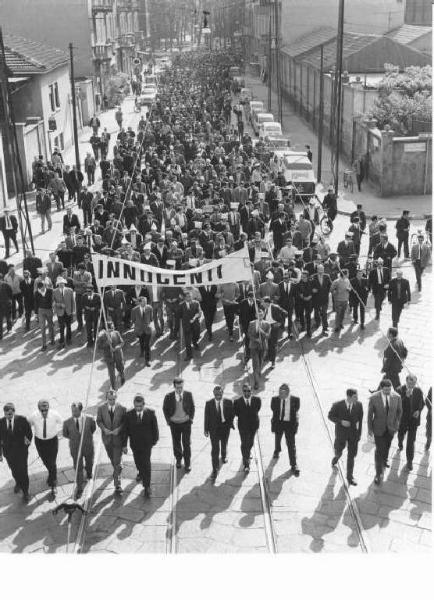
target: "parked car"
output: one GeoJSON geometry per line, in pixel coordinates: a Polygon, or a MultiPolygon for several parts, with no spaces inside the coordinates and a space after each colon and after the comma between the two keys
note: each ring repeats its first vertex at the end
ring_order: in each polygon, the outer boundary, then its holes
{"type": "Polygon", "coordinates": [[[281,124],[277,122],[272,121],[272,122],[268,121],[261,123],[259,130],[259,139],[263,139],[270,136],[282,135],[282,131],[281,124]]]}
{"type": "Polygon", "coordinates": [[[145,86],[152,86],[157,87],[157,76],[154,74],[150,75],[145,75],[144,78],[144,82],[143,82],[145,86]]]}
{"type": "Polygon", "coordinates": [[[157,88],[153,85],[143,85],[142,88],[141,93],[139,97],[139,101],[141,105],[151,105],[155,100],[157,93],[157,88]]]}
{"type": "Polygon", "coordinates": [[[245,103],[247,103],[253,100],[253,93],[251,89],[243,87],[241,90],[240,95],[240,102],[245,103]]]}
{"type": "Polygon", "coordinates": [[[252,117],[252,125],[255,135],[258,135],[262,123],[269,122],[274,122],[274,116],[270,113],[258,112],[254,112],[253,116],[252,117]]]}
{"type": "Polygon", "coordinates": [[[254,100],[245,105],[246,111],[246,119],[251,122],[252,122],[253,114],[255,111],[258,112],[264,112],[264,106],[262,101],[254,100]]]}

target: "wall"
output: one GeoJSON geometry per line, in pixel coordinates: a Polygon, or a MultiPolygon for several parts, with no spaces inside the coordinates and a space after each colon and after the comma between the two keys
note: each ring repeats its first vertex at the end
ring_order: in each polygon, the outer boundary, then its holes
{"type": "Polygon", "coordinates": [[[6,175],[4,158],[3,149],[3,144],[2,137],[0,134],[0,210],[6,206],[8,197],[7,193],[6,182],[6,175]]]}
{"type": "Polygon", "coordinates": [[[90,27],[87,10],[88,0],[0,0],[0,20],[4,33],[13,33],[35,41],[66,50],[69,42],[73,42],[75,47],[75,57],[74,64],[76,77],[93,75],[92,51],[90,43],[90,27]]]}

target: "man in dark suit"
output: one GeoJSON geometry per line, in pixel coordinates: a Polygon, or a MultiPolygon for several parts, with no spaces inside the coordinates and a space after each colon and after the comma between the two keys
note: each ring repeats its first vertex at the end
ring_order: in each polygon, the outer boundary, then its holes
{"type": "Polygon", "coordinates": [[[212,480],[216,479],[219,466],[219,455],[221,455],[222,464],[227,462],[227,445],[231,427],[234,428],[233,421],[234,417],[233,404],[231,400],[223,398],[223,388],[218,385],[213,389],[214,398],[207,401],[205,406],[204,417],[204,435],[210,438],[211,442],[212,480]]]}
{"type": "Polygon", "coordinates": [[[279,395],[271,398],[271,409],[272,413],[271,424],[271,430],[275,435],[275,448],[273,458],[278,460],[281,449],[281,440],[284,433],[288,450],[291,472],[298,477],[300,473],[296,460],[296,453],[295,436],[298,430],[299,418],[298,413],[300,406],[300,398],[295,396],[290,395],[290,389],[288,384],[284,383],[279,387],[279,395]]]}
{"type": "Polygon", "coordinates": [[[69,233],[74,226],[76,234],[80,229],[80,222],[77,215],[72,213],[72,208],[67,208],[67,214],[63,218],[63,232],[65,235],[69,233]]]}
{"type": "Polygon", "coordinates": [[[239,322],[241,331],[244,337],[244,346],[245,350],[244,359],[246,365],[250,358],[250,351],[249,338],[248,331],[250,322],[256,319],[256,307],[254,299],[254,293],[251,289],[247,293],[247,298],[240,301],[239,308],[239,322]]]}
{"type": "Polygon", "coordinates": [[[413,468],[414,446],[418,427],[420,424],[420,416],[425,404],[422,390],[416,385],[417,379],[416,375],[409,374],[406,378],[406,383],[396,390],[401,397],[402,405],[402,415],[398,432],[398,447],[400,451],[403,450],[403,443],[405,435],[407,435],[406,452],[407,468],[410,472],[413,468]]]}
{"type": "Polygon", "coordinates": [[[171,430],[173,446],[173,450],[176,461],[176,467],[180,469],[182,457],[184,458],[185,472],[191,472],[191,426],[193,422],[195,411],[195,406],[191,392],[183,390],[184,380],[177,376],[173,381],[174,391],[166,394],[163,403],[163,412],[167,423],[171,430]]]}
{"type": "Polygon", "coordinates": [[[137,394],[134,398],[134,408],[126,413],[125,424],[123,431],[123,453],[127,454],[127,444],[129,440],[135,463],[138,473],[137,479],[141,480],[143,484],[145,497],[149,498],[151,494],[150,481],[151,483],[151,456],[152,448],[158,441],[159,437],[159,433],[157,421],[155,413],[153,409],[145,407],[145,399],[141,394],[137,394]]]}
{"type": "MultiPolygon", "coordinates": [[[[288,339],[293,337],[292,329],[293,321],[293,314],[295,303],[296,287],[293,282],[290,281],[290,275],[289,271],[284,271],[283,280],[279,284],[279,296],[278,305],[287,313],[288,323],[287,329],[288,333],[288,339]]],[[[284,328],[286,317],[286,315],[282,322],[282,327],[284,328]]]]}
{"type": "Polygon", "coordinates": [[[332,467],[335,467],[347,445],[347,463],[346,474],[349,485],[358,485],[353,476],[354,465],[354,461],[358,448],[358,443],[361,437],[363,416],[363,408],[362,403],[358,401],[357,390],[349,388],[346,392],[346,399],[334,403],[331,408],[328,414],[328,419],[335,424],[335,438],[334,445],[335,455],[332,461],[332,467]]]}
{"type": "Polygon", "coordinates": [[[337,253],[340,259],[340,265],[342,269],[345,268],[350,259],[351,255],[355,254],[355,249],[354,244],[352,240],[353,236],[352,232],[347,232],[345,235],[345,239],[338,244],[337,249],[337,253]]]}
{"type": "Polygon", "coordinates": [[[101,306],[101,297],[99,293],[95,293],[93,287],[92,283],[86,284],[86,290],[82,300],[82,306],[84,313],[87,337],[87,347],[93,347],[97,336],[98,323],[101,306]]]}
{"type": "Polygon", "coordinates": [[[186,354],[185,360],[189,360],[192,359],[192,344],[197,350],[198,346],[198,342],[200,334],[200,325],[201,311],[199,303],[195,300],[192,299],[191,292],[187,291],[184,294],[184,301],[180,305],[180,316],[185,340],[186,354]]]}
{"type": "Polygon", "coordinates": [[[21,490],[23,491],[23,498],[25,502],[29,502],[28,451],[28,447],[30,444],[33,436],[31,428],[29,423],[25,417],[15,414],[15,408],[13,403],[9,402],[3,406],[4,413],[4,417],[0,419],[0,463],[5,457],[15,482],[14,492],[17,493],[21,490]]]}
{"type": "Polygon", "coordinates": [[[268,359],[271,364],[271,368],[275,367],[278,340],[281,327],[281,323],[285,321],[287,315],[285,310],[277,304],[272,303],[269,297],[263,297],[264,314],[263,321],[270,323],[270,334],[268,338],[268,359]]]}
{"type": "Polygon", "coordinates": [[[82,415],[83,406],[81,402],[71,404],[71,408],[72,416],[63,422],[63,437],[69,440],[69,446],[74,468],[76,471],[76,486],[75,498],[77,499],[81,497],[83,490],[83,458],[88,481],[92,478],[92,474],[94,458],[94,450],[93,435],[96,429],[96,424],[94,418],[88,415],[82,415]]]}
{"type": "Polygon", "coordinates": [[[368,435],[375,438],[375,461],[376,475],[374,481],[376,485],[380,485],[383,475],[384,469],[389,467],[388,458],[390,447],[394,434],[398,429],[402,414],[402,401],[400,396],[392,391],[392,382],[388,379],[383,379],[380,384],[380,390],[373,394],[369,399],[368,415],[367,417],[368,435]]]}
{"type": "Polygon", "coordinates": [[[318,328],[322,323],[322,336],[328,336],[328,318],[327,314],[330,294],[331,282],[329,275],[324,272],[324,264],[318,264],[315,274],[311,277],[312,291],[312,303],[314,311],[315,326],[318,328]]]}
{"type": "Polygon", "coordinates": [[[390,282],[390,274],[389,269],[383,267],[383,258],[377,258],[376,265],[369,273],[369,287],[373,294],[376,314],[375,319],[379,320],[383,302],[390,282]]]}
{"type": "Polygon", "coordinates": [[[365,330],[365,312],[367,300],[369,293],[369,280],[365,277],[362,269],[358,269],[357,272],[356,277],[350,279],[350,283],[351,287],[349,299],[349,304],[353,311],[353,319],[354,323],[358,323],[358,312],[360,309],[360,329],[365,330]]]}
{"type": "Polygon", "coordinates": [[[140,357],[145,356],[145,365],[150,367],[150,343],[152,332],[151,324],[153,317],[152,307],[147,304],[147,299],[144,295],[139,298],[139,304],[131,311],[131,317],[134,328],[134,334],[139,338],[140,352],[140,357]]]}
{"type": "Polygon", "coordinates": [[[17,253],[19,249],[16,237],[17,232],[18,228],[18,223],[15,215],[10,215],[10,211],[8,208],[4,208],[4,214],[0,218],[0,229],[3,234],[5,245],[5,259],[9,258],[10,254],[10,242],[12,241],[14,245],[17,253]]]}
{"type": "Polygon", "coordinates": [[[403,367],[403,361],[407,356],[408,352],[402,340],[398,336],[398,330],[392,326],[387,332],[388,344],[383,353],[383,364],[382,371],[384,374],[383,378],[390,379],[395,390],[396,390],[401,386],[399,375],[403,367]]]}
{"type": "Polygon", "coordinates": [[[201,286],[199,290],[202,299],[200,303],[201,308],[204,316],[205,324],[209,341],[213,340],[212,339],[212,327],[214,320],[217,308],[218,297],[217,295],[218,289],[216,285],[209,285],[205,286],[201,286]]]}
{"type": "Polygon", "coordinates": [[[238,427],[241,443],[241,451],[244,469],[247,474],[250,470],[250,456],[254,441],[255,435],[259,427],[259,412],[261,408],[261,399],[256,396],[252,396],[250,384],[244,382],[242,390],[244,394],[234,401],[234,414],[238,419],[238,427]]]}
{"type": "Polygon", "coordinates": [[[107,454],[113,467],[113,478],[116,492],[121,494],[122,490],[121,483],[123,431],[125,419],[126,411],[125,407],[116,402],[116,391],[112,389],[106,393],[106,403],[98,407],[96,423],[101,430],[102,440],[107,454]]]}
{"type": "Polygon", "coordinates": [[[397,251],[395,247],[388,240],[388,236],[385,232],[380,235],[380,242],[374,249],[373,257],[375,260],[381,257],[383,260],[385,266],[391,273],[392,266],[392,262],[393,258],[397,255],[397,251]]]}
{"type": "Polygon", "coordinates": [[[409,281],[403,277],[403,272],[401,268],[396,271],[396,277],[390,281],[388,292],[388,299],[392,307],[392,326],[397,328],[401,313],[406,303],[411,303],[411,294],[409,281]]]}

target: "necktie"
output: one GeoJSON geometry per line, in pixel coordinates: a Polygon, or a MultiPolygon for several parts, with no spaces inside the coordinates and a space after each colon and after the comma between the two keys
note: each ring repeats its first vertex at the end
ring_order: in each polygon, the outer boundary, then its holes
{"type": "Polygon", "coordinates": [[[348,410],[349,414],[351,414],[352,406],[352,404],[348,404],[348,410]]]}
{"type": "Polygon", "coordinates": [[[379,269],[378,274],[379,284],[382,284],[382,271],[383,270],[379,269]]]}
{"type": "Polygon", "coordinates": [[[250,400],[247,398],[245,399],[247,407],[251,406],[250,405],[250,400]]]}
{"type": "Polygon", "coordinates": [[[282,400],[281,411],[281,415],[280,420],[284,421],[285,411],[285,399],[282,400]]]}
{"type": "Polygon", "coordinates": [[[80,430],[78,417],[76,420],[76,428],[79,433],[80,430]]]}
{"type": "Polygon", "coordinates": [[[137,422],[140,423],[141,421],[141,413],[139,413],[141,412],[137,413],[137,422]]]}
{"type": "Polygon", "coordinates": [[[114,410],[115,409],[111,408],[109,410],[110,420],[111,418],[111,422],[113,425],[114,414],[114,410]]]}
{"type": "Polygon", "coordinates": [[[12,431],[12,421],[10,420],[8,420],[8,430],[11,431],[12,431]]]}
{"type": "Polygon", "coordinates": [[[421,258],[421,246],[419,243],[418,250],[418,260],[422,259],[421,258]]]}
{"type": "Polygon", "coordinates": [[[218,411],[220,422],[222,422],[222,416],[221,403],[219,400],[217,404],[218,406],[218,411]]]}
{"type": "Polygon", "coordinates": [[[47,435],[47,419],[48,418],[44,417],[43,428],[43,438],[46,439],[47,435]]]}
{"type": "Polygon", "coordinates": [[[6,224],[6,229],[10,229],[11,228],[10,219],[8,215],[5,216],[6,224]]]}
{"type": "Polygon", "coordinates": [[[389,398],[387,394],[385,397],[386,413],[386,415],[388,415],[389,409],[389,398]]]}

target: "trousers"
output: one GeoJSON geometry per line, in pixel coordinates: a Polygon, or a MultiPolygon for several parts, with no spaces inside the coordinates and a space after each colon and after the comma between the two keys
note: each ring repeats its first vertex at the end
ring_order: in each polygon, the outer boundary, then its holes
{"type": "Polygon", "coordinates": [[[109,459],[113,467],[113,478],[115,487],[120,485],[122,469],[122,449],[121,445],[108,444],[104,444],[105,449],[109,459]]]}
{"type": "Polygon", "coordinates": [[[42,439],[35,436],[35,444],[38,454],[48,471],[48,486],[54,487],[57,483],[57,463],[56,465],[58,450],[58,436],[48,439],[42,439]]]}
{"type": "Polygon", "coordinates": [[[191,422],[188,421],[184,423],[171,423],[170,425],[174,455],[177,462],[181,461],[183,457],[186,468],[190,466],[191,458],[191,422]]]}
{"type": "Polygon", "coordinates": [[[394,434],[387,429],[382,435],[378,436],[374,436],[375,444],[375,462],[376,474],[379,478],[381,476],[384,470],[385,464],[387,462],[390,448],[391,444],[394,434]]]}
{"type": "Polygon", "coordinates": [[[152,446],[146,446],[140,449],[136,448],[132,448],[134,460],[137,469],[141,478],[144,487],[147,488],[150,486],[151,478],[151,454],[152,446]]]}
{"type": "Polygon", "coordinates": [[[219,466],[219,455],[221,454],[222,460],[226,458],[227,450],[227,445],[229,437],[230,431],[230,425],[222,423],[216,430],[210,432],[211,448],[211,458],[212,466],[213,470],[217,470],[219,466]]]}
{"type": "Polygon", "coordinates": [[[338,460],[342,455],[343,451],[347,446],[347,479],[352,479],[353,475],[354,465],[355,456],[357,455],[358,447],[358,440],[353,438],[341,439],[336,438],[334,443],[335,457],[338,460]]]}
{"type": "Polygon", "coordinates": [[[246,429],[239,429],[239,432],[241,444],[241,451],[243,463],[244,467],[249,466],[250,460],[250,456],[254,441],[256,430],[246,429]]]}
{"type": "Polygon", "coordinates": [[[295,434],[293,425],[289,422],[281,422],[276,425],[275,436],[275,452],[280,453],[281,451],[281,441],[284,434],[288,451],[290,464],[291,468],[296,466],[296,455],[295,434]]]}

